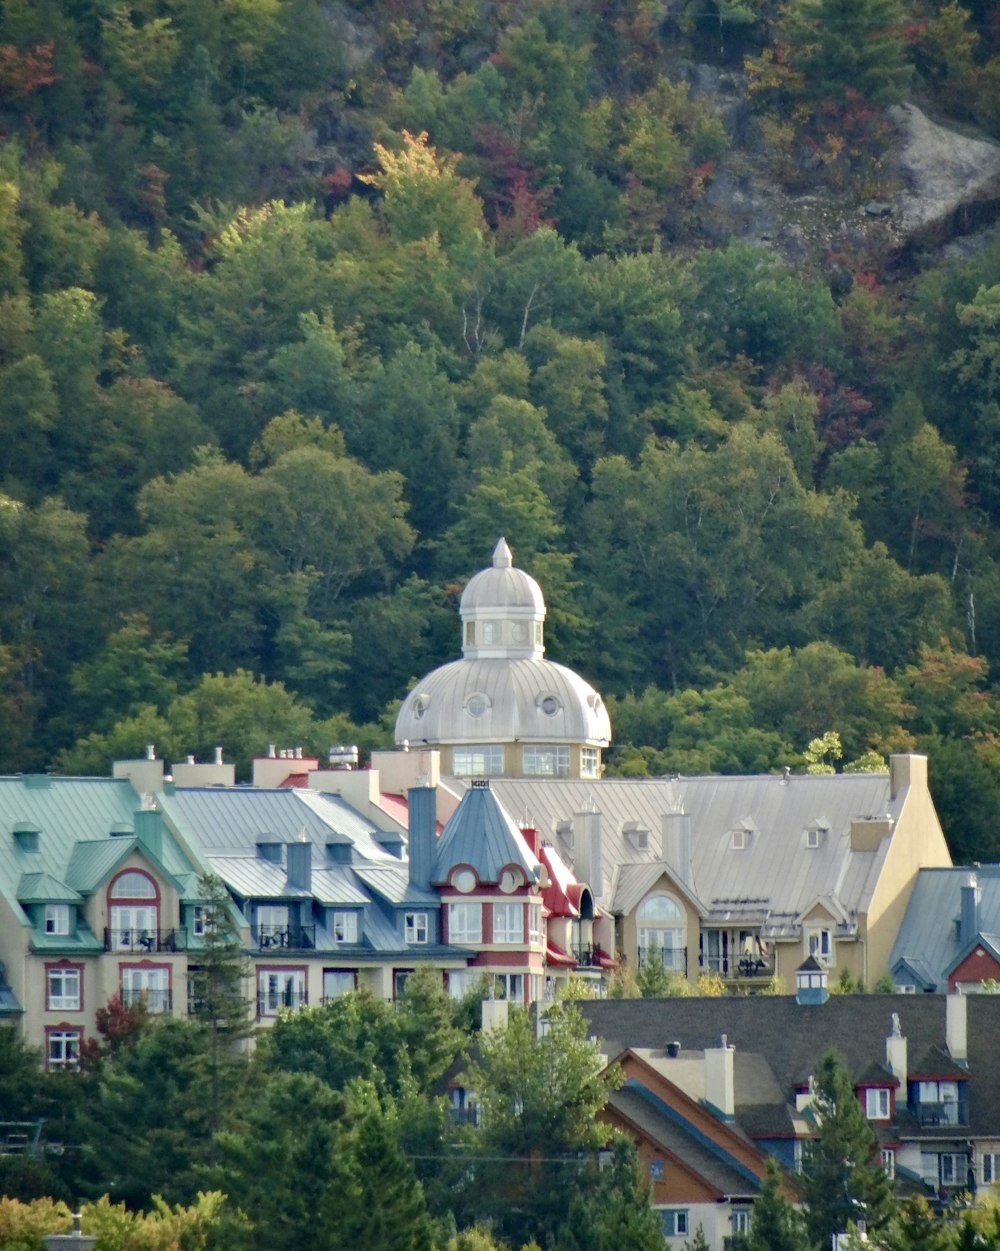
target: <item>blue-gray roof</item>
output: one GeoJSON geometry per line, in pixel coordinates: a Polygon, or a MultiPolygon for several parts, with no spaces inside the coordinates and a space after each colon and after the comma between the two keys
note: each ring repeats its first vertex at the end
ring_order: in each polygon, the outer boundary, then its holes
{"type": "Polygon", "coordinates": [[[357,877],[373,892],[390,904],[406,905],[440,906],[440,897],[434,890],[423,890],[409,883],[409,870],[406,864],[384,866],[358,865],[355,870],[357,877]]]}
{"type": "Polygon", "coordinates": [[[447,823],[435,848],[431,881],[445,882],[451,869],[460,863],[473,867],[480,881],[496,884],[504,867],[514,865],[521,867],[530,879],[536,878],[539,867],[523,836],[489,787],[475,786],[466,791],[457,809],[447,823]]]}
{"type": "Polygon", "coordinates": [[[977,931],[984,936],[1000,932],[1000,865],[984,865],[974,867],[920,869],[888,962],[892,973],[904,962],[915,975],[923,974],[923,989],[947,990],[948,973],[969,947],[969,941],[960,941],[957,923],[961,913],[961,889],[975,873],[979,894],[977,931]]]}

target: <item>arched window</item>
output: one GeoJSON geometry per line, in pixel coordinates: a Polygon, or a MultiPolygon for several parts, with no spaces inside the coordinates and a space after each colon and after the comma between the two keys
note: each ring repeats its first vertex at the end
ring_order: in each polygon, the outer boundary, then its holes
{"type": "Polygon", "coordinates": [[[109,888],[110,912],[109,938],[111,950],[149,953],[160,949],[158,923],[159,914],[158,905],[159,894],[155,881],[147,874],[138,870],[126,870],[115,878],[109,888]]]}
{"type": "Polygon", "coordinates": [[[112,884],[110,894],[112,899],[154,899],[158,896],[155,884],[148,875],[140,871],[125,871],[118,876],[112,884]]]}
{"type": "Polygon", "coordinates": [[[670,971],[685,973],[685,915],[677,900],[668,894],[659,893],[647,897],[640,906],[637,914],[639,958],[640,965],[653,960],[660,962],[670,971]]]}

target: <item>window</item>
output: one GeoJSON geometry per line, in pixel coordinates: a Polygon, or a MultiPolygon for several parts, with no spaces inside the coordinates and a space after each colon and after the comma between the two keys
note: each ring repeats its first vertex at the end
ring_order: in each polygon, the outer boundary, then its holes
{"type": "Polygon", "coordinates": [[[832,962],[833,945],[831,931],[827,928],[814,928],[806,931],[806,946],[807,954],[814,957],[820,963],[826,965],[832,962]]]}
{"type": "Polygon", "coordinates": [[[397,1001],[403,996],[408,979],[412,974],[413,970],[409,969],[398,969],[394,971],[393,979],[394,997],[397,1001]]]}
{"type": "Polygon", "coordinates": [[[747,834],[746,830],[733,830],[733,834],[732,845],[733,851],[745,851],[747,844],[747,834]]]}
{"type": "Polygon", "coordinates": [[[332,915],[332,928],[334,943],[358,943],[358,913],[353,911],[334,911],[332,915]]]}
{"type": "Polygon", "coordinates": [[[447,984],[449,996],[454,999],[460,999],[474,990],[483,976],[479,970],[448,970],[447,977],[447,984]]]}
{"type": "Polygon", "coordinates": [[[865,1092],[866,1115],[869,1120],[888,1120],[890,1116],[890,1092],[888,1088],[867,1088],[865,1092]]]}
{"type": "Polygon", "coordinates": [[[503,943],[521,943],[524,939],[523,916],[523,905],[519,902],[509,902],[507,903],[494,903],[493,908],[493,942],[498,944],[503,943]]]}
{"type": "Polygon", "coordinates": [[[331,1000],[352,992],[356,989],[356,973],[352,970],[345,970],[325,969],[323,973],[323,997],[325,1001],[331,1000]]]}
{"type": "Polygon", "coordinates": [[[482,907],[479,902],[448,903],[448,942],[453,943],[482,943],[482,907]]]}
{"type": "Polygon", "coordinates": [[[637,917],[638,925],[639,963],[662,962],[665,969],[684,972],[685,962],[684,927],[684,914],[677,901],[668,895],[660,894],[648,897],[640,906],[637,917]]]}
{"type": "Polygon", "coordinates": [[[533,944],[540,944],[542,941],[542,922],[541,905],[536,903],[530,903],[528,907],[529,919],[529,941],[533,944]]]}
{"type": "Polygon", "coordinates": [[[52,1010],[81,1010],[81,1001],[82,969],[77,966],[49,966],[47,970],[47,1009],[52,1010]]]}
{"type": "Polygon", "coordinates": [[[648,1170],[648,1174],[651,1181],[658,1181],[663,1179],[664,1175],[664,1164],[662,1159],[653,1159],[649,1161],[648,1170]]]}
{"type": "Polygon", "coordinates": [[[750,1213],[749,1209],[735,1209],[731,1212],[730,1221],[731,1228],[734,1235],[745,1235],[749,1232],[750,1218],[750,1213]]]}
{"type": "Polygon", "coordinates": [[[47,1031],[47,1065],[49,1070],[76,1071],[79,1067],[79,1057],[81,1033],[76,1029],[58,1029],[47,1031]]]}
{"type": "Polygon", "coordinates": [[[683,1209],[661,1209],[661,1213],[663,1225],[663,1233],[665,1237],[683,1237],[688,1235],[688,1211],[683,1209]]]}
{"type": "Polygon", "coordinates": [[[529,745],[524,747],[522,762],[525,775],[538,776],[569,777],[569,748],[564,746],[546,745],[529,745]]]}
{"type": "Polygon", "coordinates": [[[981,1180],[984,1185],[991,1185],[1000,1179],[1000,1153],[990,1152],[982,1152],[980,1159],[980,1168],[981,1180]]]}
{"type": "Polygon", "coordinates": [[[890,1148],[883,1148],[880,1152],[880,1157],[882,1168],[887,1177],[892,1181],[895,1177],[895,1151],[890,1148]]]}
{"type": "Polygon", "coordinates": [[[201,905],[195,905],[192,911],[192,933],[196,936],[204,936],[206,928],[206,917],[207,909],[201,905]]]}
{"type": "Polygon", "coordinates": [[[70,931],[70,909],[68,904],[46,904],[44,914],[44,929],[46,934],[61,935],[68,935],[70,931]]]}
{"type": "Polygon", "coordinates": [[[110,894],[111,899],[157,899],[157,892],[155,884],[147,874],[139,871],[126,871],[119,875],[112,884],[110,894]]]}
{"type": "Polygon", "coordinates": [[[137,966],[123,966],[121,970],[121,997],[123,1006],[128,1007],[138,1002],[145,1002],[149,1012],[157,1014],[169,1011],[171,1006],[169,971],[167,967],[137,966]]]}
{"type": "Polygon", "coordinates": [[[469,715],[475,718],[483,717],[489,706],[486,697],[480,694],[473,694],[468,699],[466,703],[466,709],[469,715]]]}
{"type": "Polygon", "coordinates": [[[272,970],[260,969],[258,973],[258,1017],[277,1016],[282,1009],[296,1009],[306,1004],[305,983],[305,971],[301,969],[289,970],[276,969],[272,970]]]}
{"type": "Polygon", "coordinates": [[[428,940],[428,914],[424,912],[406,912],[404,922],[406,944],[426,944],[428,940]]]}
{"type": "Polygon", "coordinates": [[[963,1153],[943,1153],[939,1156],[940,1184],[948,1186],[963,1186],[967,1185],[968,1163],[968,1157],[963,1153]]]}
{"type": "Polygon", "coordinates": [[[504,765],[504,750],[502,745],[474,745],[453,748],[453,772],[457,777],[482,777],[502,774],[504,765]]]}
{"type": "Polygon", "coordinates": [[[495,644],[500,642],[501,628],[500,622],[494,621],[484,621],[481,626],[482,636],[482,642],[487,645],[495,644]]]}
{"type": "Polygon", "coordinates": [[[527,623],[520,621],[516,621],[511,624],[511,638],[513,643],[522,645],[527,643],[528,639],[528,627],[527,623]]]}
{"type": "Polygon", "coordinates": [[[580,761],[581,777],[594,778],[599,775],[599,751],[595,748],[581,748],[580,761]]]}
{"type": "Polygon", "coordinates": [[[966,1123],[966,1109],[960,1085],[957,1081],[943,1080],[941,1081],[920,1081],[916,1083],[918,1110],[918,1118],[921,1125],[957,1125],[966,1123]]]}
{"type": "Polygon", "coordinates": [[[524,1002],[524,974],[494,974],[492,978],[493,998],[498,999],[505,999],[519,1004],[524,1002]]]}

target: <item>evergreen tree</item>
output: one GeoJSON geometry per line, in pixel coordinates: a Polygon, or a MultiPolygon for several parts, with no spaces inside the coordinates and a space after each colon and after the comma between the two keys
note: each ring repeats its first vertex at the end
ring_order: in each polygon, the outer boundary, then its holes
{"type": "Polygon", "coordinates": [[[845,1232],[860,1221],[865,1221],[870,1231],[882,1231],[894,1213],[893,1185],[881,1166],[874,1133],[865,1117],[848,1071],[835,1052],[827,1052],[822,1058],[816,1078],[817,1088],[816,1112],[820,1119],[817,1137],[811,1144],[803,1167],[808,1229],[811,1240],[818,1246],[827,1247],[834,1233],[845,1232]]]}
{"type": "Polygon", "coordinates": [[[561,1251],[663,1251],[663,1229],[660,1217],[650,1205],[650,1187],[640,1171],[635,1149],[629,1140],[621,1139],[614,1144],[610,1165],[597,1172],[590,1185],[575,1195],[566,1224],[558,1240],[561,1251]]]}
{"type": "Polygon", "coordinates": [[[791,42],[791,64],[803,73],[806,93],[816,101],[848,102],[852,93],[875,105],[889,105],[904,100],[911,71],[907,58],[904,34],[904,11],[900,0],[802,0],[801,4],[789,7],[785,31],[791,42]]]}
{"type": "Polygon", "coordinates": [[[781,1176],[777,1163],[770,1157],[767,1166],[767,1173],[761,1190],[754,1204],[751,1226],[747,1242],[747,1251],[809,1251],[804,1219],[781,1193],[781,1176]]]}

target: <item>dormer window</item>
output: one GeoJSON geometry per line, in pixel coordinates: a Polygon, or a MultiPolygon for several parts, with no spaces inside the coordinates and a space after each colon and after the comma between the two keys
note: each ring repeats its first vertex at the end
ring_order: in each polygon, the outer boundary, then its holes
{"type": "Polygon", "coordinates": [[[736,828],[731,833],[731,847],[735,850],[745,850],[748,844],[748,838],[747,831],[741,828],[736,828]]]}
{"type": "Polygon", "coordinates": [[[44,916],[44,930],[46,934],[57,935],[68,935],[70,931],[70,905],[61,903],[52,903],[45,905],[44,916]]]}
{"type": "Polygon", "coordinates": [[[888,1087],[874,1087],[865,1089],[865,1109],[866,1117],[870,1120],[889,1120],[891,1115],[891,1095],[888,1087]]]}
{"type": "Polygon", "coordinates": [[[818,849],[822,841],[822,831],[817,828],[808,828],[806,831],[806,845],[807,849],[818,849]]]}
{"type": "Polygon", "coordinates": [[[476,693],[469,696],[466,702],[466,710],[470,716],[476,718],[483,717],[489,706],[489,702],[486,696],[480,693],[476,693]]]}

